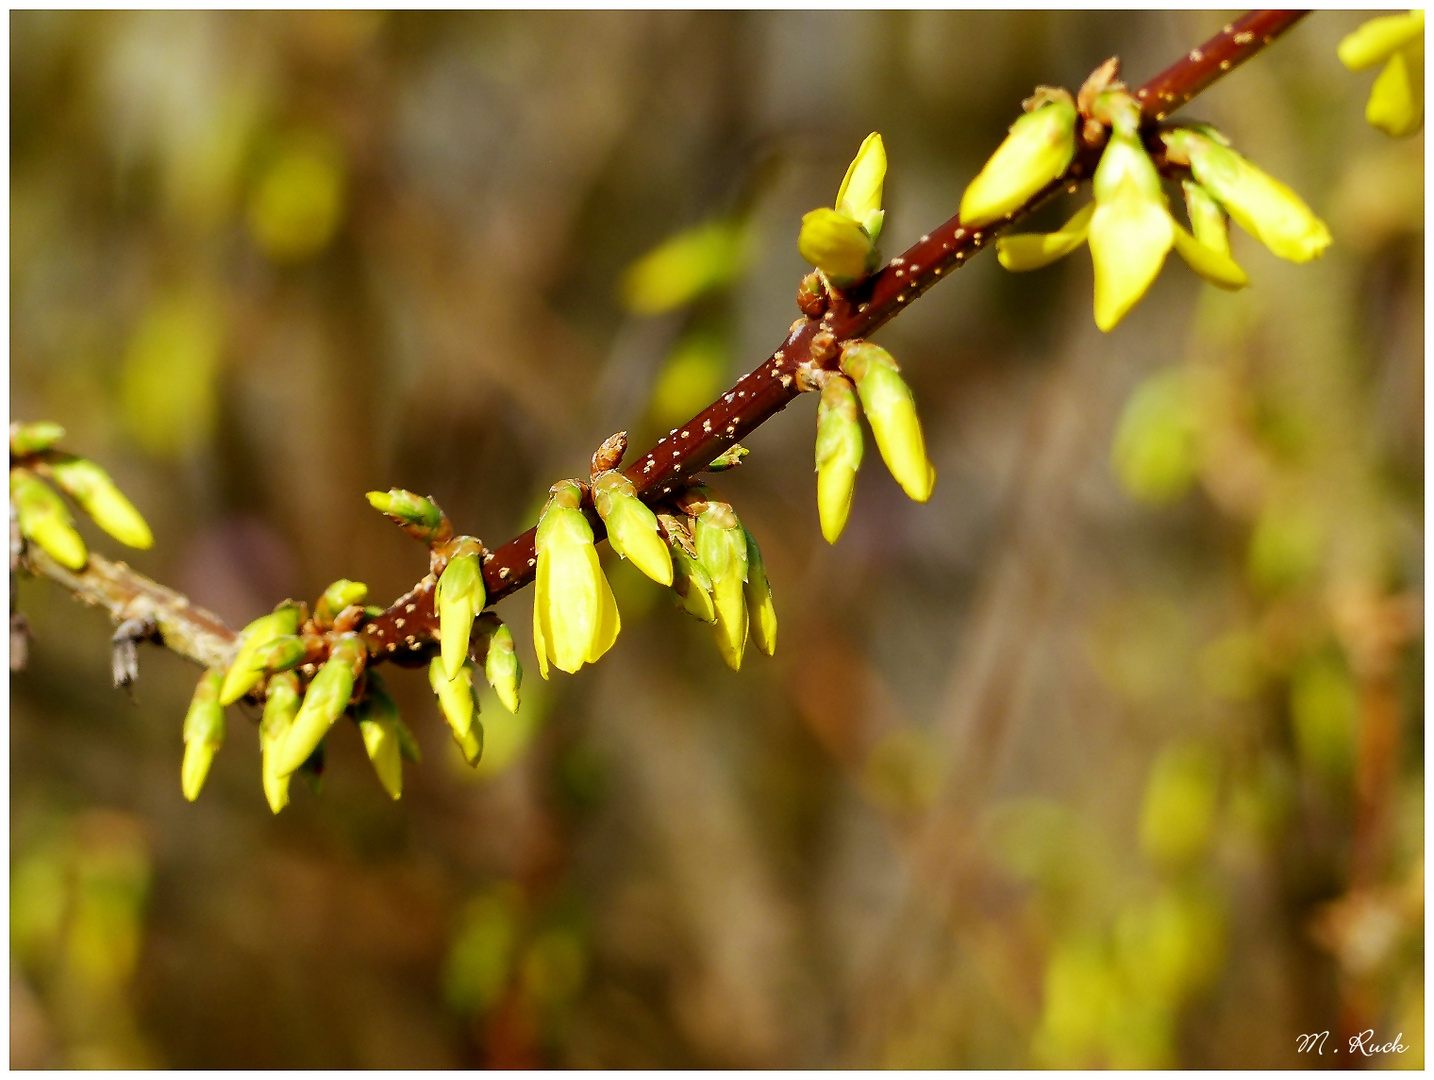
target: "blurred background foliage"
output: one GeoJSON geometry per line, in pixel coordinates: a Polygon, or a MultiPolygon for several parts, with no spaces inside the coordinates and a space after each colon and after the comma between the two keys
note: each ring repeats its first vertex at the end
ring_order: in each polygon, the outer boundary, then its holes
{"type": "MultiPolygon", "coordinates": [[[[420,672],[388,680],[426,758],[391,804],[353,738],[333,738],[322,793],[269,816],[251,719],[237,716],[197,805],[179,794],[180,724],[196,672],[150,649],[132,701],[109,688],[108,627],[43,581],[18,583],[35,635],[29,669],[11,679],[11,1061],[14,1066],[1297,1066],[1296,1034],[1373,1030],[1408,1047],[1377,1064],[1423,1066],[1423,136],[1393,143],[1362,121],[1370,76],[1341,69],[1334,47],[1359,16],[1321,12],[1186,110],[1215,124],[1329,220],[1336,242],[1321,262],[1293,267],[1235,236],[1252,289],[1218,294],[1173,261],[1150,295],[1112,335],[1092,326],[1088,260],[1017,278],[983,257],[880,333],[913,384],[940,479],[928,506],[909,504],[869,453],[845,537],[829,549],[816,527],[810,400],[755,433],[749,463],[716,482],[762,543],[783,626],[779,655],[729,673],[704,629],[625,564],[612,567],[624,633],[603,663],[544,685],[533,671],[526,592],[501,603],[530,675],[516,720],[484,698],[488,756],[475,772],[458,760],[420,672]]],[[[889,150],[887,254],[945,218],[1036,82],[1072,86],[1113,52],[1137,84],[1219,27],[1218,13],[413,13],[11,13],[11,416],[64,423],[68,448],[102,461],[155,525],[156,547],[123,557],[237,625],[345,575],[393,598],[425,571],[420,551],[365,504],[363,491],[398,485],[435,495],[461,529],[501,542],[531,524],[548,483],[582,470],[602,437],[627,427],[639,446],[692,414],[777,345],[796,312],[799,215],[828,202],[861,138],[879,128],[889,150]]]]}

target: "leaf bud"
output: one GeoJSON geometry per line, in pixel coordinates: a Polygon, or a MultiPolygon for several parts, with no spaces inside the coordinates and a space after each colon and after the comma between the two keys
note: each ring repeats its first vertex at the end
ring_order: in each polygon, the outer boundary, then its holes
{"type": "Polygon", "coordinates": [[[647,577],[665,586],[672,583],[671,557],[660,534],[656,515],[637,495],[633,483],[616,470],[603,473],[593,485],[594,504],[607,528],[609,544],[619,556],[630,559],[647,577]]]}
{"type": "Polygon", "coordinates": [[[431,499],[400,488],[392,488],[387,491],[372,491],[365,494],[371,506],[388,517],[418,539],[431,544],[444,542],[451,537],[451,528],[440,507],[431,499]]]}
{"type": "Polygon", "coordinates": [[[821,393],[817,414],[817,433],[815,447],[818,507],[823,537],[834,544],[842,532],[848,517],[856,475],[862,460],[864,448],[860,425],[857,394],[849,379],[833,372],[827,378],[821,393]]]}
{"type": "Polygon", "coordinates": [[[13,468],[10,472],[10,498],[15,507],[21,533],[28,540],[36,544],[61,565],[73,571],[82,570],[88,559],[88,552],[82,539],[73,526],[74,519],[58,494],[27,469],[13,468]]]}
{"type": "Polygon", "coordinates": [[[1015,121],[1008,135],[964,193],[960,208],[961,223],[969,227],[979,227],[1000,220],[1024,205],[1034,196],[1065,173],[1074,155],[1077,112],[1070,95],[1062,90],[1047,94],[1044,102],[1015,121]]]}
{"type": "Polygon", "coordinates": [[[185,798],[192,802],[197,798],[204,784],[215,754],[225,739],[225,721],[223,707],[219,701],[219,691],[223,678],[223,672],[212,668],[202,676],[197,685],[183,724],[183,736],[185,748],[181,772],[182,789],[185,798]]]}
{"type": "Polygon", "coordinates": [[[120,491],[106,471],[97,464],[84,458],[72,457],[52,462],[51,471],[58,486],[76,501],[104,531],[127,546],[139,549],[149,549],[153,544],[153,535],[147,523],[133,505],[120,491]]]}
{"type": "Polygon", "coordinates": [[[709,464],[704,471],[715,473],[726,471],[739,466],[750,452],[747,448],[739,444],[734,444],[726,450],[709,464]]]}
{"type": "Polygon", "coordinates": [[[292,774],[307,759],[348,706],[356,678],[362,670],[366,656],[364,646],[356,634],[347,634],[339,637],[331,646],[329,658],[310,682],[299,710],[281,746],[276,750],[275,771],[280,775],[292,774]]]}
{"type": "MultiPolygon", "coordinates": [[[[304,656],[303,642],[295,636],[299,625],[299,609],[296,605],[285,603],[273,612],[254,620],[241,631],[239,649],[224,678],[219,698],[221,705],[229,705],[239,700],[260,682],[268,668],[267,655],[260,655],[267,647],[282,637],[299,646],[299,657],[304,656]]],[[[293,651],[292,644],[280,651],[284,657],[293,651]]]]}
{"type": "Polygon", "coordinates": [[[910,389],[900,375],[896,362],[886,350],[867,342],[857,342],[844,349],[840,362],[841,370],[853,380],[882,458],[892,475],[910,498],[922,503],[928,500],[934,485],[935,472],[926,455],[923,435],[910,389]]]}

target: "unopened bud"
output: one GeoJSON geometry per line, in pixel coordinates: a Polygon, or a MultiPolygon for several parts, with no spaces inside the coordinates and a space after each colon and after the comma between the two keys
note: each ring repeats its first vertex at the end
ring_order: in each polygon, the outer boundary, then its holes
{"type": "Polygon", "coordinates": [[[181,772],[182,790],[186,799],[192,802],[197,798],[204,784],[215,754],[225,739],[225,721],[223,707],[219,701],[219,691],[223,678],[223,671],[215,669],[206,672],[198,682],[183,724],[183,736],[185,748],[181,772]]]}
{"type": "MultiPolygon", "coordinates": [[[[241,631],[239,651],[224,677],[219,701],[224,706],[236,702],[260,682],[268,668],[268,655],[259,655],[281,637],[299,645],[299,656],[304,655],[303,644],[295,635],[299,625],[299,610],[296,605],[284,604],[274,612],[254,620],[241,631]]],[[[293,651],[293,645],[287,645],[285,653],[293,651]]]]}
{"type": "Polygon", "coordinates": [[[371,673],[368,682],[368,695],[356,711],[356,718],[367,753],[382,786],[392,799],[400,799],[402,791],[402,772],[400,739],[397,727],[399,711],[376,674],[371,673]]]}
{"type": "Polygon", "coordinates": [[[1048,102],[1023,115],[1011,126],[1009,134],[966,190],[960,206],[961,223],[968,227],[979,227],[1000,220],[1026,204],[1031,198],[1065,173],[1075,153],[1076,107],[1069,95],[1062,91],[1050,97],[1048,102]]]}
{"type": "Polygon", "coordinates": [[[319,599],[316,605],[314,615],[315,622],[321,627],[332,626],[334,620],[343,610],[351,605],[362,605],[367,596],[368,590],[364,583],[340,579],[331,584],[319,599]]]}
{"type": "Polygon", "coordinates": [[[1224,253],[1203,244],[1176,223],[1174,229],[1174,247],[1191,269],[1213,285],[1228,290],[1238,290],[1248,285],[1249,279],[1244,271],[1228,253],[1224,253]]]}
{"type": "Polygon", "coordinates": [[[874,240],[855,219],[838,211],[824,207],[809,212],[803,217],[798,240],[799,251],[803,258],[823,272],[835,287],[846,288],[859,282],[871,274],[880,261],[874,240]]]}
{"type": "Polygon", "coordinates": [[[1091,220],[1097,207],[1092,201],[1075,214],[1057,231],[1050,233],[1032,233],[998,237],[997,242],[997,258],[1001,265],[1010,272],[1025,272],[1042,268],[1070,254],[1087,241],[1091,220]]]}
{"type": "Polygon", "coordinates": [[[710,463],[704,471],[716,473],[726,471],[740,465],[750,451],[746,447],[735,443],[710,463]]]}
{"type": "Polygon", "coordinates": [[[910,389],[900,375],[895,361],[886,350],[865,341],[846,347],[841,356],[841,370],[853,380],[882,458],[892,475],[910,498],[922,503],[928,500],[934,485],[935,472],[926,455],[923,435],[910,389]]]}
{"type": "Polygon", "coordinates": [[[1174,225],[1163,195],[1158,172],[1138,138],[1113,131],[1093,178],[1096,209],[1092,217],[1088,239],[1094,266],[1094,296],[1095,322],[1102,331],[1112,330],[1153,284],[1174,241],[1174,225]]]}
{"type": "Polygon", "coordinates": [[[712,581],[700,562],[678,545],[674,543],[670,548],[673,560],[674,576],[672,590],[678,607],[704,622],[713,623],[717,618],[711,595],[712,581]]]}
{"type": "Polygon", "coordinates": [[[647,577],[665,586],[672,583],[671,557],[659,532],[657,518],[651,509],[638,498],[633,483],[620,473],[609,470],[594,483],[594,504],[607,528],[609,544],[619,556],[630,559],[647,577]]]}
{"type": "Polygon", "coordinates": [[[82,570],[88,559],[88,552],[82,539],[73,526],[73,517],[58,494],[27,469],[15,468],[10,470],[10,498],[16,509],[20,531],[26,539],[36,544],[57,562],[71,570],[82,570]]]}
{"type": "Polygon", "coordinates": [[[58,424],[43,421],[31,423],[14,422],[10,426],[10,453],[12,457],[24,457],[50,448],[65,436],[65,429],[58,424]]]}
{"type": "Polygon", "coordinates": [[[701,562],[713,582],[711,595],[716,617],[714,636],[723,659],[734,670],[739,670],[749,630],[749,624],[744,587],[748,577],[748,553],[745,533],[729,505],[713,500],[696,518],[694,532],[701,562]]]}
{"type": "Polygon", "coordinates": [[[510,713],[516,714],[520,703],[519,694],[522,678],[522,668],[516,653],[511,631],[506,624],[499,623],[489,636],[487,651],[484,660],[485,677],[496,693],[500,701],[510,713]]]}
{"type": "Polygon", "coordinates": [[[481,760],[484,744],[484,730],[481,722],[475,720],[467,732],[461,735],[453,731],[454,740],[469,767],[476,767],[481,760]]]}
{"type": "Polygon", "coordinates": [[[879,238],[884,216],[882,209],[884,179],[887,169],[887,159],[881,134],[874,132],[867,136],[849,167],[838,192],[835,209],[861,224],[874,243],[879,238]]]}
{"type": "Polygon", "coordinates": [[[387,491],[372,491],[365,494],[371,506],[388,517],[418,539],[431,543],[441,543],[450,538],[451,530],[440,507],[430,499],[404,489],[392,488],[387,491]]]}
{"type": "Polygon", "coordinates": [[[449,559],[437,583],[434,600],[439,617],[441,660],[448,679],[455,678],[467,655],[474,619],[486,603],[486,592],[479,555],[475,552],[463,553],[449,559]]]}
{"type": "Polygon", "coordinates": [[[611,647],[620,629],[620,619],[612,592],[600,566],[590,525],[580,509],[581,489],[574,481],[556,483],[538,524],[535,539],[537,561],[534,604],[534,642],[539,654],[540,671],[545,675],[548,661],[567,672],[576,672],[584,663],[596,661],[611,647]]]}
{"type": "Polygon", "coordinates": [[[436,694],[442,714],[457,738],[463,738],[472,726],[478,710],[478,706],[473,692],[471,664],[465,662],[453,679],[448,678],[442,664],[441,658],[435,657],[430,665],[429,674],[430,686],[436,694]]]}
{"type": "Polygon", "coordinates": [[[75,500],[105,532],[128,546],[139,549],[149,549],[153,543],[153,535],[147,523],[129,500],[123,495],[103,468],[88,459],[75,457],[51,463],[51,471],[58,486],[75,500]]]}
{"type": "Polygon", "coordinates": [[[859,407],[855,388],[846,377],[834,373],[829,375],[823,387],[818,408],[815,453],[819,517],[824,538],[833,544],[841,534],[848,518],[856,475],[862,460],[864,448],[859,419],[859,407]]]}
{"type": "Polygon", "coordinates": [[[275,770],[279,775],[290,775],[307,759],[348,706],[356,677],[362,669],[366,654],[363,645],[356,634],[342,635],[331,647],[329,658],[310,683],[299,711],[281,747],[276,751],[275,770]]]}
{"type": "Polygon", "coordinates": [[[279,773],[275,767],[277,755],[300,708],[299,676],[292,672],[282,672],[269,679],[264,709],[259,728],[259,738],[262,758],[261,773],[266,799],[273,813],[278,814],[289,801],[289,775],[279,773]]]}
{"type": "Polygon", "coordinates": [[[257,651],[256,660],[261,665],[264,672],[269,673],[286,671],[296,667],[304,661],[308,653],[308,645],[301,636],[284,636],[275,639],[257,651]]]}
{"type": "Polygon", "coordinates": [[[769,656],[774,656],[777,630],[777,619],[771,589],[760,550],[752,534],[744,527],[742,531],[746,540],[748,573],[745,588],[745,592],[751,637],[761,652],[769,656]]]}

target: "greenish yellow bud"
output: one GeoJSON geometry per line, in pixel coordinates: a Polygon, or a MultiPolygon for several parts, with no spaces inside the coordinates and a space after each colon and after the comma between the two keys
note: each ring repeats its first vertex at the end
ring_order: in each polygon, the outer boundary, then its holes
{"type": "Polygon", "coordinates": [[[285,638],[299,645],[299,657],[303,656],[303,642],[294,636],[298,628],[300,611],[296,605],[285,604],[273,613],[261,617],[248,624],[241,633],[239,649],[234,661],[225,675],[220,694],[220,703],[225,706],[236,702],[260,682],[268,668],[266,655],[260,655],[266,648],[280,638],[285,638]]]}
{"type": "Polygon", "coordinates": [[[86,459],[76,457],[53,462],[50,469],[58,486],[76,501],[104,531],[128,546],[147,550],[154,543],[151,530],[141,515],[119,490],[105,470],[95,463],[86,459]]]}
{"type": "Polygon", "coordinates": [[[750,451],[739,444],[734,444],[715,459],[707,466],[705,471],[715,473],[729,470],[740,465],[750,451]]]}
{"type": "Polygon", "coordinates": [[[744,527],[742,531],[746,540],[748,573],[745,588],[745,592],[751,637],[761,652],[769,656],[774,655],[777,631],[777,620],[771,589],[760,550],[752,534],[744,527]]]}
{"type": "Polygon", "coordinates": [[[373,507],[413,534],[428,542],[440,542],[447,539],[451,528],[447,525],[442,511],[438,505],[428,498],[400,488],[391,488],[388,492],[374,491],[366,493],[366,498],[373,507]]]}
{"type": "Polygon", "coordinates": [[[1365,112],[1367,122],[1390,136],[1401,137],[1412,135],[1422,127],[1424,98],[1424,64],[1422,34],[1417,42],[1395,52],[1374,82],[1365,112]]]}
{"type": "Polygon", "coordinates": [[[1377,17],[1368,21],[1341,40],[1337,48],[1338,58],[1350,70],[1355,71],[1364,69],[1389,59],[1399,50],[1417,41],[1422,42],[1425,14],[1423,10],[1413,10],[1406,14],[1377,17]]]}
{"type": "Polygon", "coordinates": [[[1240,155],[1205,132],[1186,129],[1177,129],[1161,135],[1174,160],[1188,160],[1195,180],[1210,193],[1238,224],[1281,258],[1296,262],[1305,262],[1322,255],[1331,241],[1328,228],[1295,193],[1254,166],[1240,155]]]}
{"type": "Polygon", "coordinates": [[[454,731],[453,735],[454,741],[459,748],[467,764],[471,767],[476,767],[481,760],[484,744],[484,730],[481,722],[475,720],[467,732],[461,735],[454,731]]]}
{"type": "Polygon", "coordinates": [[[471,664],[465,662],[455,677],[449,680],[440,657],[435,657],[430,665],[429,673],[430,685],[437,697],[442,712],[455,736],[460,739],[466,736],[472,726],[479,707],[473,691],[472,677],[473,671],[471,664]]]}
{"type": "Polygon", "coordinates": [[[16,509],[20,531],[26,539],[36,544],[60,564],[74,571],[82,570],[88,559],[88,553],[83,541],[73,526],[73,518],[60,496],[28,470],[16,468],[10,470],[10,498],[16,509]]]}
{"type": "Polygon", "coordinates": [[[368,592],[366,584],[345,579],[339,579],[331,584],[317,602],[314,617],[319,626],[331,626],[336,616],[349,606],[363,604],[368,592]]]}
{"type": "Polygon", "coordinates": [[[613,644],[620,629],[620,619],[612,592],[600,566],[590,525],[580,509],[581,489],[574,481],[565,481],[553,486],[553,493],[540,518],[535,537],[536,559],[534,641],[544,679],[549,661],[570,674],[601,657],[613,644]]]}
{"type": "Polygon", "coordinates": [[[649,578],[665,586],[672,584],[671,557],[659,532],[657,518],[651,509],[637,497],[634,484],[616,470],[604,473],[594,484],[594,504],[607,528],[609,543],[618,555],[629,559],[649,578]]]}
{"type": "Polygon", "coordinates": [[[223,671],[215,669],[206,672],[199,680],[183,724],[183,735],[185,750],[181,772],[182,788],[185,798],[192,802],[197,798],[204,784],[215,754],[225,739],[225,721],[223,707],[219,701],[219,691],[223,678],[223,671]]]}
{"type": "Polygon", "coordinates": [[[10,452],[12,456],[19,457],[27,456],[50,448],[65,436],[65,429],[59,425],[51,422],[22,423],[15,422],[10,425],[10,452]]]}
{"type": "Polygon", "coordinates": [[[469,553],[451,558],[440,576],[435,592],[435,606],[439,615],[441,659],[448,678],[455,678],[467,655],[474,620],[486,602],[486,592],[479,554],[469,553]]]}
{"type": "Polygon", "coordinates": [[[823,272],[836,288],[846,288],[859,282],[871,274],[880,262],[875,242],[858,221],[836,210],[824,207],[809,212],[803,217],[798,240],[799,251],[803,258],[823,272]]]}
{"type": "Polygon", "coordinates": [[[824,538],[833,544],[841,534],[848,518],[856,475],[862,460],[864,447],[858,415],[859,411],[856,391],[849,379],[837,374],[830,374],[823,387],[818,408],[815,450],[819,517],[824,538]]]}
{"type": "Polygon", "coordinates": [[[289,803],[289,774],[280,774],[275,767],[278,757],[277,752],[282,745],[300,708],[300,692],[298,675],[287,670],[269,678],[264,709],[259,728],[259,738],[262,758],[261,773],[266,799],[274,815],[278,813],[289,803]]]}
{"type": "Polygon", "coordinates": [[[276,750],[274,769],[280,775],[288,775],[297,770],[319,745],[329,730],[347,708],[357,676],[362,669],[366,654],[362,643],[356,634],[347,634],[339,637],[331,647],[329,658],[309,684],[301,706],[281,747],[276,750]]]}
{"type": "Polygon", "coordinates": [[[1228,219],[1216,200],[1200,184],[1185,179],[1181,184],[1193,237],[1206,247],[1228,256],[1231,252],[1229,241],[1228,219]]]}
{"type": "Polygon", "coordinates": [[[882,209],[884,179],[887,168],[887,159],[882,138],[878,132],[872,132],[863,142],[856,156],[849,166],[838,193],[835,209],[861,224],[874,243],[879,238],[884,216],[882,209]]]}
{"type": "Polygon", "coordinates": [[[1050,233],[1034,233],[1000,237],[997,241],[997,259],[1004,268],[1013,272],[1024,272],[1042,268],[1070,254],[1087,241],[1091,220],[1097,207],[1092,201],[1075,214],[1057,231],[1050,233]]]}
{"type": "Polygon", "coordinates": [[[739,670],[749,631],[749,623],[745,592],[745,584],[749,575],[747,542],[745,532],[728,504],[711,501],[695,520],[694,533],[700,560],[712,580],[711,597],[716,616],[714,636],[723,659],[734,670],[739,670]]]}
{"type": "Polygon", "coordinates": [[[1032,197],[1063,175],[1069,166],[1075,151],[1076,107],[1068,94],[1062,93],[1019,118],[1011,127],[1008,135],[964,193],[960,209],[961,223],[968,227],[979,227],[1000,220],[1026,204],[1032,197]]]}
{"type": "Polygon", "coordinates": [[[1226,290],[1238,290],[1249,284],[1248,276],[1228,253],[1223,253],[1202,243],[1176,223],[1174,227],[1174,247],[1190,268],[1211,284],[1226,290]]]}
{"type": "Polygon", "coordinates": [[[673,562],[674,578],[672,589],[678,607],[704,622],[713,623],[716,619],[716,612],[712,598],[712,580],[699,561],[686,552],[677,544],[670,547],[673,562]]]}
{"type": "Polygon", "coordinates": [[[262,665],[263,672],[270,673],[290,670],[303,662],[308,652],[307,644],[302,637],[290,635],[277,638],[258,650],[255,660],[262,665]]]}
{"type": "Polygon", "coordinates": [[[400,799],[402,791],[402,758],[398,728],[398,709],[376,675],[371,673],[369,677],[368,696],[356,711],[356,718],[365,748],[380,783],[393,800],[400,799]]]}
{"type": "Polygon", "coordinates": [[[934,486],[935,472],[926,455],[923,435],[910,389],[901,377],[896,362],[886,350],[865,341],[846,347],[841,356],[841,370],[853,380],[882,458],[892,475],[910,498],[921,503],[927,501],[934,486]]]}
{"type": "Polygon", "coordinates": [[[1095,322],[1102,331],[1111,331],[1146,292],[1156,278],[1174,241],[1174,223],[1167,207],[1156,168],[1138,139],[1113,132],[1093,178],[1096,209],[1091,219],[1088,240],[1094,266],[1094,296],[1095,322]]]}
{"type": "Polygon", "coordinates": [[[500,701],[510,713],[516,714],[520,703],[519,694],[522,678],[522,668],[516,653],[511,630],[501,622],[491,633],[484,662],[485,677],[496,693],[500,701]]]}

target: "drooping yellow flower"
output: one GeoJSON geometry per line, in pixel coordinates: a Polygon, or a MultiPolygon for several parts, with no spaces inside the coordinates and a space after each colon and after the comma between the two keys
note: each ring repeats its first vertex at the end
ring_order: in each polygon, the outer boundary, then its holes
{"type": "Polygon", "coordinates": [[[534,618],[534,642],[542,675],[546,680],[548,663],[571,673],[600,658],[614,643],[620,629],[620,618],[612,591],[601,569],[591,529],[581,508],[582,492],[578,482],[569,480],[555,484],[537,527],[535,542],[537,563],[536,568],[534,618]]]}
{"type": "Polygon", "coordinates": [[[863,457],[864,447],[860,426],[857,393],[850,380],[839,374],[830,374],[823,387],[818,408],[815,450],[819,517],[824,538],[833,545],[841,534],[848,519],[856,475],[863,457]]]}
{"type": "Polygon", "coordinates": [[[1165,201],[1158,172],[1137,136],[1114,130],[1093,176],[1095,210],[1090,222],[1088,240],[1094,266],[1094,308],[1096,325],[1105,332],[1112,329],[1145,293],[1157,276],[1174,241],[1174,224],[1165,201]]]}
{"type": "Polygon", "coordinates": [[[481,564],[481,545],[472,538],[465,537],[459,543],[458,551],[449,560],[438,580],[434,600],[440,623],[440,648],[444,669],[449,679],[454,678],[467,656],[474,619],[486,603],[486,593],[481,564]]]}

